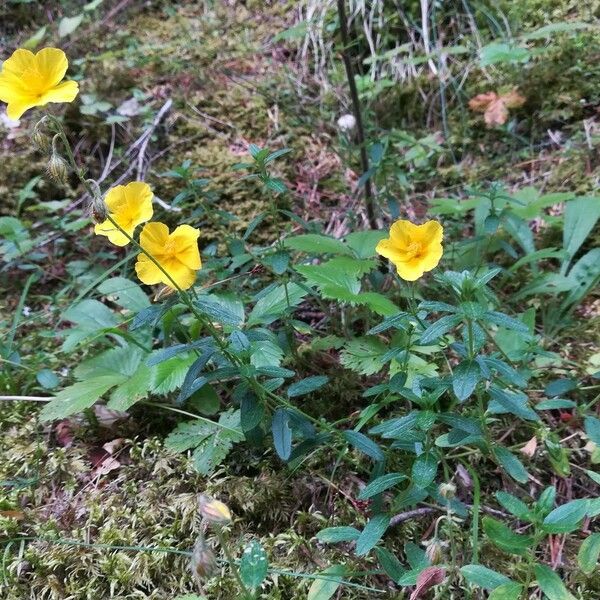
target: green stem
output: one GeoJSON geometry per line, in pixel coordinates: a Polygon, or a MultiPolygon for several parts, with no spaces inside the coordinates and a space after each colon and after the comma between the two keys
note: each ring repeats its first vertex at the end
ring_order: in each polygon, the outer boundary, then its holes
{"type": "Polygon", "coordinates": [[[241,578],[237,567],[236,562],[231,553],[226,539],[221,529],[217,529],[217,536],[218,538],[224,553],[230,566],[231,571],[239,585],[244,594],[247,600],[251,600],[254,596],[246,586],[243,582],[241,578]]]}

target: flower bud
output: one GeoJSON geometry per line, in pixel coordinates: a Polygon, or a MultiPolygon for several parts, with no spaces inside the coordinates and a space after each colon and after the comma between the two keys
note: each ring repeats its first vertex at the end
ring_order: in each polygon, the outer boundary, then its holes
{"type": "Polygon", "coordinates": [[[232,518],[228,507],[223,503],[205,494],[201,494],[198,499],[200,515],[209,523],[223,525],[229,523],[232,518]]]}
{"type": "Polygon", "coordinates": [[[51,144],[51,139],[36,126],[33,131],[31,138],[33,142],[38,149],[43,152],[47,152],[50,148],[51,144]]]}
{"type": "Polygon", "coordinates": [[[91,201],[90,208],[93,220],[97,223],[103,223],[107,219],[108,215],[108,209],[103,199],[99,196],[94,196],[91,201]]]}
{"type": "Polygon", "coordinates": [[[206,543],[203,536],[201,536],[196,540],[190,562],[190,567],[194,576],[200,578],[206,578],[211,576],[217,569],[217,563],[215,555],[206,543]]]}
{"type": "Polygon", "coordinates": [[[444,499],[449,500],[453,499],[456,494],[456,486],[451,483],[441,483],[438,489],[439,493],[444,499]]]}
{"type": "Polygon", "coordinates": [[[62,184],[66,184],[67,180],[68,169],[68,165],[66,161],[59,155],[57,153],[53,153],[51,157],[47,166],[47,171],[50,177],[58,183],[62,184]]]}
{"type": "Polygon", "coordinates": [[[442,545],[439,539],[433,538],[426,542],[426,546],[425,553],[431,564],[434,565],[439,563],[442,561],[443,557],[442,545]]]}

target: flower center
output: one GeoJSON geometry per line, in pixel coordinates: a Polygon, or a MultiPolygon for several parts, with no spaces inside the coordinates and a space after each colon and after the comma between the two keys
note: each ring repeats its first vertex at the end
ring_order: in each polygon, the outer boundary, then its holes
{"type": "Polygon", "coordinates": [[[421,242],[413,241],[408,246],[405,251],[409,259],[418,258],[422,254],[423,248],[421,242]]]}
{"type": "Polygon", "coordinates": [[[164,254],[167,256],[172,257],[176,255],[177,251],[176,245],[174,241],[173,240],[169,240],[165,243],[164,248],[164,254]]]}

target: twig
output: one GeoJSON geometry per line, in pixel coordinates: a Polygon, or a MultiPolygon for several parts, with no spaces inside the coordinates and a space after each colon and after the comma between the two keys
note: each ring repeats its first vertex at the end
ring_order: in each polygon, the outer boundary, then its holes
{"type": "Polygon", "coordinates": [[[48,397],[26,396],[9,396],[11,395],[5,396],[0,396],[0,401],[22,401],[45,402],[49,402],[55,399],[54,397],[48,397]]]}
{"type": "Polygon", "coordinates": [[[166,114],[170,109],[172,105],[172,99],[169,98],[157,114],[149,128],[145,132],[145,138],[142,143],[138,154],[137,173],[137,179],[142,182],[144,178],[144,159],[148,144],[154,131],[166,114]]]}
{"type": "MultiPolygon", "coordinates": [[[[345,0],[337,0],[338,13],[339,17],[342,41],[343,47],[341,53],[345,68],[352,102],[353,111],[356,122],[357,141],[360,148],[361,167],[363,172],[363,176],[369,172],[369,162],[365,142],[365,138],[359,99],[351,61],[348,52],[350,45],[350,39],[348,29],[345,7],[345,0]]],[[[371,229],[377,229],[377,225],[374,212],[372,187],[370,179],[368,176],[364,184],[365,190],[365,201],[367,216],[371,229]]]]}

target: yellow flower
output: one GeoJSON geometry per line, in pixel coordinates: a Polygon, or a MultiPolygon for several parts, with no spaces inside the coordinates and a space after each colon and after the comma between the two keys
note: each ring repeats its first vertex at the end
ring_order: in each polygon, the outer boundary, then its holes
{"type": "MultiPolygon", "coordinates": [[[[132,182],[124,186],[120,185],[110,188],[105,197],[105,204],[111,218],[132,238],[136,226],[147,221],[153,216],[152,198],[153,194],[148,184],[141,182],[132,182]]],[[[117,228],[108,219],[95,226],[94,230],[97,235],[104,235],[114,244],[118,246],[126,246],[129,242],[128,237],[117,228]]]]}
{"type": "Polygon", "coordinates": [[[196,271],[202,267],[197,241],[200,232],[189,225],[180,225],[170,234],[167,225],[159,222],[152,222],[145,225],[140,235],[140,246],[153,257],[163,270],[167,272],[173,281],[144,253],[139,254],[135,268],[139,279],[144,283],[149,285],[162,283],[172,288],[175,287],[173,280],[180,289],[186,289],[192,286],[196,279],[196,271]]]}
{"type": "Polygon", "coordinates": [[[51,102],[56,103],[73,101],[78,92],[78,84],[74,81],[67,81],[61,82],[68,68],[68,63],[65,53],[61,50],[54,48],[44,48],[35,54],[25,49],[18,49],[3,63],[0,75],[0,100],[7,103],[7,114],[10,119],[17,120],[28,110],[36,106],[43,106],[51,102]]]}
{"type": "Polygon", "coordinates": [[[414,281],[420,278],[425,272],[430,271],[438,265],[443,253],[442,241],[443,235],[443,227],[436,221],[429,221],[421,225],[417,225],[405,220],[398,220],[390,227],[390,237],[379,242],[376,248],[377,253],[389,259],[396,267],[400,277],[408,281],[414,281]]]}

